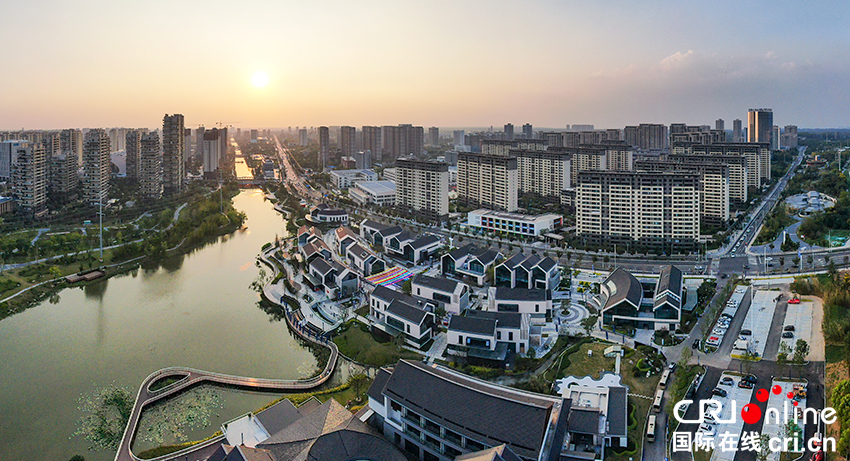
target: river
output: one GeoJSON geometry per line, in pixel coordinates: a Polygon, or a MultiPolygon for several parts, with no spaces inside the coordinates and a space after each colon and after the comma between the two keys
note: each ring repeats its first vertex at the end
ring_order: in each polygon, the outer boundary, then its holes
{"type": "MultiPolygon", "coordinates": [[[[245,190],[233,199],[236,208],[247,213],[246,228],[184,255],[170,259],[157,268],[135,270],[83,288],[70,288],[60,291],[57,297],[0,322],[0,460],[32,459],[65,461],[77,453],[92,461],[113,460],[114,451],[87,451],[88,443],[74,434],[82,412],[78,409],[80,396],[111,384],[131,388],[134,398],[140,382],[154,370],[170,366],[185,366],[238,375],[293,379],[311,374],[318,367],[314,356],[288,332],[285,322],[274,321],[256,305],[259,295],[248,287],[259,275],[255,260],[263,244],[286,234],[285,221],[258,190],[245,190]]],[[[191,439],[212,434],[221,422],[252,410],[271,400],[274,396],[219,389],[223,407],[213,411],[210,427],[187,431],[191,439]]]]}

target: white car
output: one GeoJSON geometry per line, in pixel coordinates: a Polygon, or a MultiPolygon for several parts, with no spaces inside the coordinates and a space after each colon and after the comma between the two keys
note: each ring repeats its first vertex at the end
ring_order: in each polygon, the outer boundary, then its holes
{"type": "Polygon", "coordinates": [[[701,424],[699,428],[699,432],[703,433],[708,436],[714,436],[716,433],[714,426],[707,424],[701,424]]]}

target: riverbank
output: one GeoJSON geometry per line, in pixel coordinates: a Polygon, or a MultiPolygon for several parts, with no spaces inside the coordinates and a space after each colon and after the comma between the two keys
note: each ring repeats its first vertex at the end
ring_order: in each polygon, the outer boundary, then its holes
{"type": "Polygon", "coordinates": [[[55,293],[67,287],[83,286],[101,282],[103,278],[90,282],[67,283],[65,277],[92,269],[105,268],[105,279],[120,274],[144,264],[161,264],[166,258],[182,256],[224,235],[231,234],[243,226],[246,215],[234,208],[232,198],[239,193],[239,188],[225,187],[226,196],[202,196],[179,207],[175,212],[171,223],[165,228],[145,238],[104,248],[102,261],[99,252],[91,250],[64,255],[55,259],[4,271],[0,275],[0,320],[21,312],[49,298],[55,293]]]}

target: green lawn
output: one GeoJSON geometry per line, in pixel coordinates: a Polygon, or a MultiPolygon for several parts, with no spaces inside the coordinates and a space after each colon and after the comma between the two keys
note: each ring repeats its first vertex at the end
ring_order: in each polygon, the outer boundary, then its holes
{"type": "Polygon", "coordinates": [[[421,360],[421,355],[396,346],[392,341],[381,342],[376,335],[366,331],[367,327],[356,321],[352,321],[342,328],[345,330],[333,339],[342,354],[358,362],[374,366],[383,366],[397,363],[399,359],[421,360]]]}

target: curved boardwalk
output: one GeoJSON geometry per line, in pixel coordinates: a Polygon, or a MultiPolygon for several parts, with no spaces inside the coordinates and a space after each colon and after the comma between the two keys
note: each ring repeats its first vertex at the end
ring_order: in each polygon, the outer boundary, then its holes
{"type": "MultiPolygon", "coordinates": [[[[169,398],[193,386],[205,383],[227,385],[252,390],[260,390],[279,391],[284,393],[309,391],[325,383],[334,371],[339,355],[336,345],[323,336],[317,336],[312,332],[303,328],[297,323],[293,313],[285,305],[287,325],[302,338],[330,349],[330,356],[328,362],[320,375],[306,380],[282,380],[237,376],[199,370],[186,367],[170,367],[159,370],[151,374],[141,383],[136,400],[121,442],[115,457],[115,461],[137,461],[142,459],[134,455],[131,450],[141,415],[146,407],[160,400],[169,398]],[[149,386],[161,378],[178,375],[186,376],[179,381],[156,391],[151,391],[149,386]]],[[[222,442],[223,435],[179,451],[153,459],[157,461],[176,459],[188,459],[191,454],[222,442]]],[[[277,303],[281,296],[268,283],[264,288],[264,292],[269,300],[277,303]]],[[[267,260],[267,255],[273,248],[261,255],[277,274],[276,265],[267,260]]]]}

